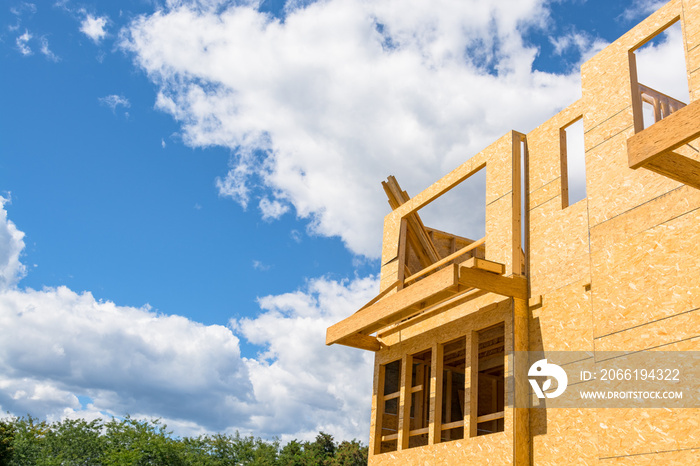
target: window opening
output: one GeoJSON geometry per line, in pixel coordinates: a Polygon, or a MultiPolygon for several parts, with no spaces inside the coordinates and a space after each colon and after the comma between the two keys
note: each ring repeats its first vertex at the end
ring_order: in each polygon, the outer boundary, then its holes
{"type": "Polygon", "coordinates": [[[412,356],[412,368],[409,412],[410,410],[410,422],[408,448],[428,445],[428,439],[429,420],[430,410],[430,393],[431,365],[432,351],[428,350],[412,356]]]}
{"type": "Polygon", "coordinates": [[[638,84],[638,94],[641,101],[642,122],[636,123],[636,127],[642,123],[642,128],[635,127],[637,131],[648,127],[688,104],[689,100],[689,92],[681,26],[678,20],[659,33],[649,39],[641,46],[632,52],[634,56],[633,64],[636,64],[636,80],[638,84]]]}
{"type": "MultiPolygon", "coordinates": [[[[456,252],[458,256],[448,263],[460,263],[472,257],[485,258],[485,245],[478,246],[459,255],[458,251],[485,237],[486,169],[482,168],[430,203],[407,217],[406,244],[402,245],[403,269],[399,271],[400,279],[416,276],[402,286],[407,286],[423,278],[429,274],[414,276],[424,269],[456,252]]],[[[409,194],[401,188],[394,177],[390,176],[383,186],[388,196],[391,207],[395,208],[410,199],[409,194]]]]}
{"type": "Polygon", "coordinates": [[[504,431],[505,374],[504,357],[504,348],[505,342],[504,323],[497,326],[478,332],[478,365],[477,388],[477,435],[484,435],[504,431]]]}
{"type": "Polygon", "coordinates": [[[442,396],[442,411],[441,442],[445,442],[464,438],[465,385],[466,349],[465,337],[446,343],[443,347],[443,358],[442,365],[443,373],[442,396]]]}
{"type": "Polygon", "coordinates": [[[561,172],[562,188],[562,208],[565,208],[585,198],[586,198],[586,182],[585,161],[584,138],[583,120],[580,116],[579,118],[566,126],[560,129],[561,172]]]}
{"type": "Polygon", "coordinates": [[[399,403],[401,372],[401,361],[397,360],[383,366],[384,382],[382,397],[382,410],[380,419],[381,425],[380,433],[381,437],[381,442],[380,453],[395,451],[397,450],[398,434],[398,421],[399,403]]]}

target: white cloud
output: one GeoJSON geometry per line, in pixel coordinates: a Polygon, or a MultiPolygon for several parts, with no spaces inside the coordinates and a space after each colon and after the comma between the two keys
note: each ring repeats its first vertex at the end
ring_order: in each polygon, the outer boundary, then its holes
{"type": "Polygon", "coordinates": [[[230,327],[206,325],[178,316],[155,313],[147,306],[135,308],[97,300],[88,292],[77,293],[67,288],[21,289],[15,286],[25,270],[18,260],[23,246],[23,233],[8,219],[6,210],[0,207],[0,411],[21,415],[28,413],[51,420],[81,417],[90,419],[109,415],[160,418],[180,435],[239,430],[268,438],[278,435],[285,439],[314,437],[321,428],[339,439],[367,438],[371,390],[371,354],[349,348],[325,346],[325,327],[354,311],[377,291],[378,282],[372,277],[342,282],[320,279],[310,281],[303,291],[260,298],[261,315],[232,322],[230,327]],[[264,349],[257,358],[241,358],[238,335],[264,349]]]}
{"type": "Polygon", "coordinates": [[[229,173],[216,181],[221,195],[232,197],[244,207],[254,198],[293,206],[298,217],[308,219],[312,233],[340,237],[353,252],[375,257],[379,254],[382,219],[388,208],[379,182],[392,173],[413,195],[511,129],[527,131],[579,97],[579,72],[559,76],[532,70],[537,50],[524,44],[522,35],[529,27],[542,27],[549,15],[540,0],[494,2],[443,0],[438,2],[331,0],[289,8],[284,23],[246,6],[208,9],[178,1],[176,7],[138,18],[122,34],[122,44],[160,88],[156,105],[182,123],[184,141],[191,146],[221,145],[233,149],[229,173]]]}
{"type": "Polygon", "coordinates": [[[581,64],[603,49],[609,43],[599,38],[595,37],[584,31],[574,31],[562,36],[554,37],[550,37],[550,42],[554,47],[554,54],[561,55],[572,49],[579,53],[581,58],[576,67],[577,71],[581,64]]]}
{"type": "Polygon", "coordinates": [[[20,256],[25,245],[23,239],[25,234],[18,230],[15,224],[7,218],[7,212],[5,209],[5,204],[10,202],[9,197],[7,198],[0,196],[0,290],[6,290],[14,287],[17,283],[26,273],[26,269],[20,260],[20,256]]]}
{"type": "Polygon", "coordinates": [[[378,282],[373,276],[346,282],[318,279],[310,281],[304,290],[260,299],[261,314],[252,319],[242,319],[232,323],[249,342],[267,348],[258,358],[245,360],[250,372],[256,398],[260,408],[251,419],[255,431],[276,433],[285,442],[295,437],[313,438],[321,428],[339,438],[357,438],[366,440],[369,429],[373,353],[336,346],[328,347],[324,345],[326,328],[349,315],[376,294],[378,282]]]}
{"type": "Polygon", "coordinates": [[[21,54],[25,56],[32,55],[32,51],[28,44],[31,39],[32,39],[33,35],[32,36],[26,29],[24,33],[16,38],[16,45],[21,54]]]}
{"type": "Polygon", "coordinates": [[[252,260],[252,265],[255,270],[261,271],[265,271],[269,270],[272,266],[263,263],[263,262],[256,260],[252,260]]]}
{"type": "Polygon", "coordinates": [[[41,37],[40,43],[41,42],[40,50],[42,54],[46,56],[49,60],[56,62],[59,61],[59,57],[57,56],[50,50],[49,45],[48,39],[44,37],[41,37]]]}
{"type": "Polygon", "coordinates": [[[105,16],[94,16],[87,13],[80,26],[80,31],[86,35],[96,43],[98,43],[106,36],[106,32],[105,28],[109,18],[105,16]]]}
{"type": "Polygon", "coordinates": [[[263,197],[259,203],[259,207],[262,213],[263,220],[271,220],[280,218],[283,215],[289,210],[289,206],[277,200],[270,201],[268,197],[263,197]]]}
{"type": "Polygon", "coordinates": [[[119,95],[114,94],[103,97],[97,99],[102,104],[110,108],[114,113],[118,107],[129,108],[131,105],[129,101],[126,97],[119,95]]]}
{"type": "Polygon", "coordinates": [[[627,21],[633,21],[642,19],[654,12],[667,3],[667,0],[634,0],[630,6],[621,14],[621,18],[627,21]]]}

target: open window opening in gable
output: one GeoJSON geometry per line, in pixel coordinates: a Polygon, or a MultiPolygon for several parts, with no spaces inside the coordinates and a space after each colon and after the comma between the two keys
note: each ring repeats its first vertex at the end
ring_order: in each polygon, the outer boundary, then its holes
{"type": "Polygon", "coordinates": [[[583,119],[580,117],[559,130],[560,131],[561,172],[562,190],[562,208],[565,208],[581,200],[586,198],[586,176],[585,157],[584,138],[583,119]]]}
{"type": "Polygon", "coordinates": [[[441,416],[442,420],[440,442],[464,439],[465,386],[466,348],[465,337],[443,344],[443,356],[442,367],[443,371],[442,384],[442,411],[441,416]]]}
{"type": "Polygon", "coordinates": [[[635,101],[635,131],[639,132],[689,104],[689,91],[682,32],[680,21],[676,21],[657,34],[651,37],[630,53],[633,93],[635,101]]]}
{"type": "Polygon", "coordinates": [[[478,364],[477,387],[477,435],[485,435],[504,431],[505,381],[505,341],[504,324],[498,325],[478,332],[478,354],[477,358],[478,364]]]}
{"type": "Polygon", "coordinates": [[[398,360],[381,366],[380,381],[382,385],[379,392],[381,396],[378,402],[379,417],[376,421],[380,424],[378,430],[380,437],[380,445],[379,452],[382,453],[396,451],[398,443],[399,411],[401,371],[401,361],[398,360]]]}
{"type": "MultiPolygon", "coordinates": [[[[485,247],[483,243],[486,227],[485,207],[486,179],[486,169],[482,168],[424,207],[408,215],[405,220],[406,226],[405,240],[399,245],[402,264],[399,273],[402,286],[408,286],[426,277],[431,272],[447,265],[461,263],[473,257],[485,259],[485,247]],[[453,258],[445,261],[449,257],[453,258]]],[[[382,183],[393,210],[410,199],[409,194],[403,191],[394,177],[390,176],[387,181],[382,183]]]]}

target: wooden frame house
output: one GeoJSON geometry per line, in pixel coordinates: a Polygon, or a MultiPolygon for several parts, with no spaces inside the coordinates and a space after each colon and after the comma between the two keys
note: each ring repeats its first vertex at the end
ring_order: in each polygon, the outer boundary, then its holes
{"type": "Polygon", "coordinates": [[[392,210],[384,219],[380,294],[357,312],[327,329],[327,344],[341,344],[375,352],[369,464],[599,464],[603,465],[652,464],[700,464],[700,409],[584,408],[535,409],[526,407],[533,396],[526,379],[530,361],[518,362],[507,355],[519,351],[700,351],[700,53],[700,1],[673,0],[582,65],[582,97],[527,134],[509,132],[420,193],[410,198],[392,176],[383,184],[392,210]],[[486,170],[485,237],[471,240],[424,226],[418,211],[481,170],[486,170]],[[680,102],[637,81],[636,51],[668,27],[681,24],[690,102],[680,102]],[[581,119],[585,144],[586,199],[570,204],[567,176],[566,128],[581,119]],[[644,123],[644,108],[653,112],[653,121],[644,123]]]}

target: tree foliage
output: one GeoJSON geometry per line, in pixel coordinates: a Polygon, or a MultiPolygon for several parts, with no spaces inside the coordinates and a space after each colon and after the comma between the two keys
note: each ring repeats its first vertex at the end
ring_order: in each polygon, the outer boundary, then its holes
{"type": "Polygon", "coordinates": [[[68,419],[51,423],[29,416],[0,418],[0,466],[115,466],[119,465],[208,466],[246,465],[265,466],[358,466],[367,464],[367,447],[355,440],[336,443],[330,434],[320,432],[314,441],[303,441],[293,440],[282,447],[278,440],[268,441],[250,436],[241,436],[237,431],[234,435],[221,433],[191,437],[175,438],[159,420],[139,420],[131,418],[89,421],[68,419]]]}

